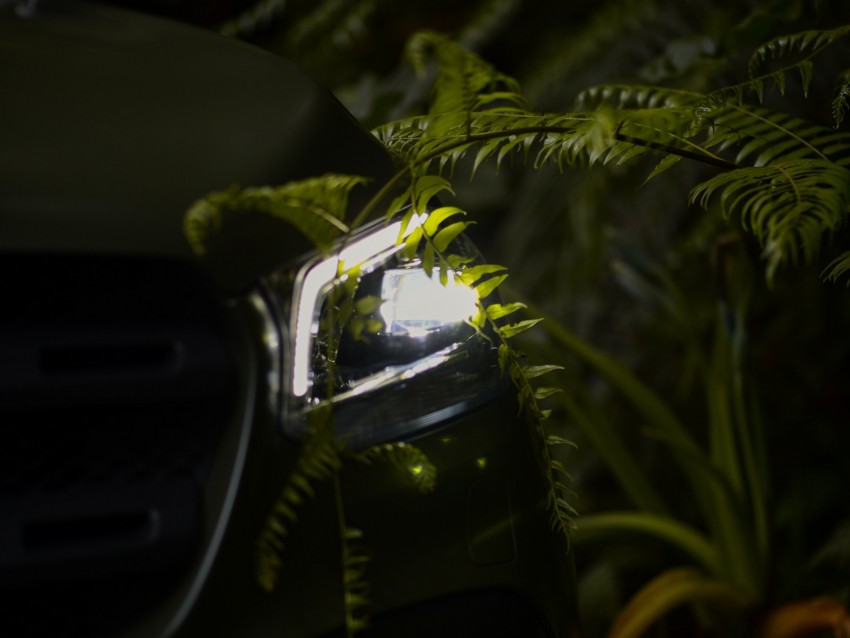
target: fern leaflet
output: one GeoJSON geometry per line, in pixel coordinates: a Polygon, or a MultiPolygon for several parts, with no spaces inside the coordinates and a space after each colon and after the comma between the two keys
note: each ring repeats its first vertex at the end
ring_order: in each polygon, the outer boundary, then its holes
{"type": "Polygon", "coordinates": [[[184,216],[184,233],[195,255],[205,255],[210,234],[221,230],[225,211],[233,213],[249,213],[269,215],[293,225],[320,249],[325,249],[341,234],[348,232],[349,228],[344,222],[350,192],[354,187],[370,182],[366,177],[333,174],[328,174],[323,176],[292,182],[276,187],[258,187],[241,189],[235,186],[223,191],[212,192],[193,204],[184,216]]]}
{"type": "Polygon", "coordinates": [[[767,275],[770,282],[779,264],[798,261],[800,255],[810,261],[818,251],[822,235],[835,230],[842,226],[850,209],[850,170],[830,162],[810,159],[799,159],[775,163],[767,166],[745,168],[720,174],[696,186],[691,193],[690,199],[707,208],[712,197],[718,194],[721,209],[726,216],[737,216],[745,228],[753,233],[760,241],[767,261],[767,275]]]}

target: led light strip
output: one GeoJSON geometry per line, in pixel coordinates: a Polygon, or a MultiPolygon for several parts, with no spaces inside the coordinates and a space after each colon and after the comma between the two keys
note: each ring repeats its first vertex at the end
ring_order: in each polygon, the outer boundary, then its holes
{"type": "Polygon", "coordinates": [[[322,297],[328,287],[336,278],[339,270],[359,265],[364,273],[369,271],[372,267],[383,262],[393,252],[401,248],[401,241],[424,223],[427,213],[413,216],[402,235],[402,222],[395,222],[375,232],[355,240],[348,244],[335,256],[326,259],[313,266],[305,275],[297,292],[296,300],[291,389],[295,397],[305,397],[310,387],[311,350],[314,322],[322,297]]]}

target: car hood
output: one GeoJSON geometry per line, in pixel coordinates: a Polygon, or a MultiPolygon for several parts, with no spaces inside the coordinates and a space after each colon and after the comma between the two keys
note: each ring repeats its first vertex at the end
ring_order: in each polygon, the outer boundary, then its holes
{"type": "MultiPolygon", "coordinates": [[[[329,172],[368,175],[378,184],[392,172],[386,152],[329,93],[289,63],[269,53],[200,29],[96,4],[42,2],[31,8],[24,3],[0,5],[0,76],[3,97],[0,101],[0,253],[137,255],[194,260],[183,233],[183,215],[189,206],[206,193],[235,185],[248,186],[276,184],[329,172]]],[[[248,288],[259,276],[310,248],[304,239],[286,223],[255,216],[231,216],[215,249],[199,265],[220,290],[230,293],[248,288]]]]}

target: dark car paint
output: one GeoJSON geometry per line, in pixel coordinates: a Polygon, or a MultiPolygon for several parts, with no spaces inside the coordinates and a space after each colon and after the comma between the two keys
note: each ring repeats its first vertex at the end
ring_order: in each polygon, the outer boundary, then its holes
{"type": "MultiPolygon", "coordinates": [[[[0,110],[0,168],[4,177],[0,195],[0,251],[131,254],[192,259],[183,234],[183,215],[190,205],[208,192],[229,187],[277,184],[330,172],[366,175],[378,182],[390,176],[391,163],[378,142],[366,134],[333,96],[284,60],[256,48],[198,29],[94,4],[42,2],[23,17],[9,4],[0,7],[0,69],[4,87],[0,110]]],[[[223,234],[228,239],[202,264],[219,287],[226,292],[245,291],[262,275],[310,248],[303,238],[287,226],[265,220],[233,220],[223,234]]]]}

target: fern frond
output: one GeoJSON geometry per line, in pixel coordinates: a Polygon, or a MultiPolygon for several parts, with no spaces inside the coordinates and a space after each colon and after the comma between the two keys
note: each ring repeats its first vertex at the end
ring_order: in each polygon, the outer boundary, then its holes
{"type": "Polygon", "coordinates": [[[589,87],[583,90],[576,98],[576,108],[583,111],[590,110],[597,110],[607,107],[619,110],[632,109],[685,109],[682,113],[687,113],[704,99],[704,94],[674,88],[644,85],[606,84],[589,87]]]}
{"type": "Polygon", "coordinates": [[[494,159],[499,165],[507,158],[520,154],[523,162],[532,163],[537,170],[548,164],[555,164],[561,169],[579,164],[613,163],[622,164],[653,149],[658,149],[708,161],[715,159],[710,152],[688,140],[691,122],[685,109],[659,109],[626,111],[604,110],[588,113],[544,114],[477,112],[471,113],[468,120],[457,121],[454,128],[444,127],[440,136],[421,128],[419,133],[413,133],[421,123],[424,128],[429,120],[440,120],[439,116],[430,119],[415,118],[376,132],[384,143],[411,164],[428,168],[431,162],[449,155],[449,164],[471,152],[475,152],[475,169],[484,161],[494,159]]]}
{"type": "Polygon", "coordinates": [[[259,0],[235,17],[221,24],[216,30],[225,37],[246,38],[270,26],[278,16],[282,14],[286,4],[286,0],[259,0]]]}
{"type": "Polygon", "coordinates": [[[753,78],[760,75],[765,66],[771,61],[793,55],[805,55],[805,59],[810,59],[838,40],[850,35],[850,25],[845,25],[834,29],[826,30],[808,30],[792,34],[782,35],[772,39],[758,47],[751,56],[748,66],[749,76],[753,78]]]}
{"type": "Polygon", "coordinates": [[[419,31],[408,40],[407,56],[415,70],[421,75],[427,71],[429,61],[435,58],[439,71],[433,86],[432,100],[428,111],[433,115],[447,113],[468,113],[493,103],[509,104],[517,108],[524,109],[525,103],[516,80],[498,71],[479,57],[446,36],[430,31],[419,31]]]}
{"type": "MultiPolygon", "coordinates": [[[[526,410],[532,419],[540,446],[540,452],[546,471],[546,478],[548,485],[547,504],[550,514],[550,522],[554,530],[560,533],[569,541],[575,529],[575,519],[578,513],[567,500],[565,495],[573,493],[557,475],[562,475],[569,481],[569,476],[562,464],[551,457],[550,446],[564,444],[568,441],[560,437],[549,438],[544,429],[543,424],[550,411],[540,409],[539,401],[553,393],[546,389],[540,391],[533,386],[530,379],[557,368],[548,366],[527,368],[521,364],[521,353],[512,349],[503,338],[503,342],[499,345],[498,353],[499,363],[503,373],[507,371],[517,391],[520,410],[526,410]]],[[[540,320],[530,320],[535,323],[540,320]]]]}
{"type": "Polygon", "coordinates": [[[426,454],[419,448],[411,444],[403,442],[394,442],[373,446],[357,454],[356,460],[361,463],[369,465],[382,460],[390,463],[412,479],[417,489],[422,493],[430,493],[436,488],[437,470],[426,454]]]}
{"type": "Polygon", "coordinates": [[[840,127],[850,104],[850,68],[841,73],[837,79],[834,94],[834,98],[832,103],[833,125],[836,128],[840,127]]]}
{"type": "Polygon", "coordinates": [[[343,221],[347,208],[349,194],[354,187],[368,183],[368,178],[346,175],[328,174],[321,177],[302,180],[275,187],[258,187],[241,189],[235,186],[223,191],[212,192],[193,204],[184,217],[184,233],[193,251],[198,255],[205,255],[210,235],[221,229],[225,212],[268,215],[291,224],[321,249],[328,247],[340,234],[348,232],[349,228],[343,221]]]}
{"type": "Polygon", "coordinates": [[[850,24],[830,30],[810,30],[774,38],[757,48],[751,57],[748,66],[749,79],[741,83],[721,88],[709,94],[696,109],[698,118],[729,105],[744,105],[746,94],[755,94],[759,103],[763,102],[766,90],[771,86],[784,96],[787,74],[799,72],[803,95],[807,96],[812,77],[813,64],[812,60],[832,44],[850,34],[850,24]],[[798,59],[777,69],[765,70],[769,62],[795,55],[798,59]]]}
{"type": "MultiPolygon", "coordinates": [[[[825,280],[830,281],[834,283],[843,278],[850,270],[850,251],[845,251],[831,262],[823,271],[822,276],[825,280]]],[[[847,280],[847,285],[850,286],[850,277],[847,280]]]]}
{"type": "Polygon", "coordinates": [[[344,617],[347,637],[352,637],[369,626],[369,585],[366,575],[367,569],[371,558],[370,554],[360,542],[363,536],[362,532],[358,529],[346,526],[343,530],[341,540],[341,548],[343,579],[344,605],[344,617]]]}
{"type": "Polygon", "coordinates": [[[767,277],[770,282],[780,264],[798,261],[801,257],[810,262],[817,253],[823,235],[842,226],[850,209],[850,170],[827,161],[805,159],[774,163],[768,166],[745,168],[720,174],[696,186],[690,194],[691,203],[698,202],[706,210],[715,193],[719,196],[720,207],[724,215],[738,217],[743,227],[753,233],[760,241],[767,264],[767,277]]]}
{"type": "Polygon", "coordinates": [[[817,125],[789,114],[757,106],[741,105],[726,108],[709,117],[705,124],[711,125],[707,131],[705,146],[709,148],[717,147],[722,150],[732,147],[740,147],[735,159],[736,163],[758,166],[784,161],[803,159],[829,160],[842,165],[850,164],[850,134],[837,132],[830,128],[817,125]]]}
{"type": "Polygon", "coordinates": [[[256,574],[258,582],[263,589],[270,592],[274,590],[282,567],[282,556],[290,526],[298,520],[297,510],[307,498],[312,498],[314,492],[312,484],[332,478],[342,465],[338,445],[333,435],[331,414],[328,409],[318,408],[311,413],[311,426],[297,459],[284,484],[275,503],[267,516],[257,542],[257,555],[256,574]]]}

